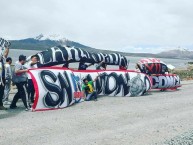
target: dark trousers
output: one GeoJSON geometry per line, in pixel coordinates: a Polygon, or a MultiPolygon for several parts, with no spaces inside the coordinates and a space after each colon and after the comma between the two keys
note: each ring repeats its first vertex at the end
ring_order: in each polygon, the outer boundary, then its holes
{"type": "Polygon", "coordinates": [[[15,83],[17,87],[18,91],[15,95],[12,102],[11,106],[14,107],[16,106],[17,101],[21,98],[25,107],[28,108],[27,103],[26,95],[24,87],[25,87],[26,82],[21,82],[19,83],[15,83]]]}
{"type": "Polygon", "coordinates": [[[34,86],[32,80],[33,79],[28,79],[28,98],[31,99],[32,104],[34,101],[34,97],[35,91],[34,86]]]}
{"type": "Polygon", "coordinates": [[[3,99],[5,86],[5,79],[3,77],[2,80],[4,85],[3,86],[1,82],[0,89],[0,106],[3,106],[3,100],[2,102],[3,99]]]}
{"type": "Polygon", "coordinates": [[[90,93],[89,92],[86,96],[86,101],[89,101],[93,99],[97,99],[97,94],[94,90],[94,92],[90,93]]]}

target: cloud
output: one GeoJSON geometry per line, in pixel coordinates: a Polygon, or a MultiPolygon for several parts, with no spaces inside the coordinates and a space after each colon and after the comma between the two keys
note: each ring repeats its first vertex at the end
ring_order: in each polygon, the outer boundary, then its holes
{"type": "MultiPolygon", "coordinates": [[[[160,1],[156,0],[110,0],[57,0],[35,0],[31,1],[21,0],[14,1],[10,0],[0,2],[1,7],[0,14],[1,21],[0,26],[1,27],[0,36],[11,39],[17,39],[29,37],[33,37],[41,33],[46,34],[60,34],[69,39],[75,41],[97,48],[117,50],[131,46],[139,48],[145,45],[155,45],[159,47],[166,46],[178,47],[179,46],[193,46],[192,38],[193,34],[192,25],[193,27],[193,1],[187,0],[177,0],[173,1],[169,0],[164,0],[160,1]]],[[[145,50],[143,49],[139,51],[145,50]]]]}

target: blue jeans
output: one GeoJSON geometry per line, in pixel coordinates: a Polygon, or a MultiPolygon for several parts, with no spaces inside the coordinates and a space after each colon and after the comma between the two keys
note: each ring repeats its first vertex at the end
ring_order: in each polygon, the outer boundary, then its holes
{"type": "Polygon", "coordinates": [[[95,91],[91,93],[88,93],[86,97],[86,101],[91,101],[89,100],[95,99],[93,100],[97,99],[97,93],[95,91]]]}

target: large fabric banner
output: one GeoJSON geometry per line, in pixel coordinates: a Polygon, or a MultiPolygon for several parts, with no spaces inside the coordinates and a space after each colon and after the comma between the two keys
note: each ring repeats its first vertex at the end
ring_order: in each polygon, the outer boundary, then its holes
{"type": "Polygon", "coordinates": [[[180,79],[179,76],[178,76],[174,74],[167,74],[163,75],[153,75],[151,76],[152,80],[152,89],[178,89],[176,88],[181,87],[180,79]]]}
{"type": "Polygon", "coordinates": [[[168,68],[166,64],[160,60],[156,58],[143,58],[145,59],[141,59],[138,63],[140,67],[140,70],[145,73],[148,74],[166,74],[164,73],[168,72],[168,68]]]}
{"type": "Polygon", "coordinates": [[[133,71],[99,71],[91,70],[81,71],[69,70],[57,67],[50,67],[48,68],[41,68],[30,70],[29,71],[32,77],[33,82],[35,87],[36,94],[35,101],[33,106],[33,110],[36,111],[55,109],[59,109],[67,107],[75,103],[84,100],[81,98],[76,98],[74,94],[82,92],[83,79],[86,78],[90,81],[95,79],[98,75],[99,76],[95,83],[94,82],[94,87],[96,91],[99,95],[110,96],[138,96],[142,95],[152,88],[151,79],[145,74],[133,71]]]}
{"type": "MultiPolygon", "coordinates": [[[[53,47],[44,51],[40,52],[35,55],[37,55],[39,60],[38,67],[48,67],[57,65],[61,64],[70,63],[79,62],[83,61],[89,63],[99,63],[102,61],[103,61],[108,65],[116,65],[121,66],[127,68],[128,66],[128,62],[126,57],[118,53],[107,54],[105,53],[92,53],[83,49],[73,47],[63,46],[57,46],[53,47]]],[[[28,60],[30,60],[30,57],[28,57],[28,60]]]]}

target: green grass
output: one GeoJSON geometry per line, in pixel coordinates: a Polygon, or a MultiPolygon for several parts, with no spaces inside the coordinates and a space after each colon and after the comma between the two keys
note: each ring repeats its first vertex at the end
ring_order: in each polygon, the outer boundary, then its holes
{"type": "Polygon", "coordinates": [[[193,69],[188,69],[190,70],[175,70],[171,72],[171,73],[179,75],[180,79],[183,80],[193,80],[193,69]]]}

